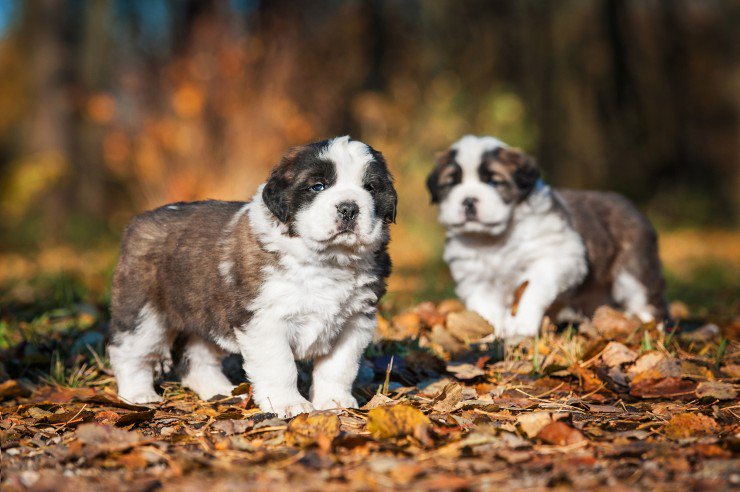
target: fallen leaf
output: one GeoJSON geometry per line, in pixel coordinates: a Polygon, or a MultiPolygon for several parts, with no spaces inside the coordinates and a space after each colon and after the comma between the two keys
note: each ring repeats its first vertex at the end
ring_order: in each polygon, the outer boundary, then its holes
{"type": "Polygon", "coordinates": [[[233,389],[231,393],[232,396],[237,396],[246,395],[250,393],[251,391],[251,385],[247,383],[243,382],[242,382],[233,389]]]}
{"type": "Polygon", "coordinates": [[[445,386],[437,398],[435,398],[436,402],[433,406],[433,410],[440,413],[451,413],[461,401],[463,393],[463,388],[460,384],[452,382],[445,386]]]}
{"type": "Polygon", "coordinates": [[[597,332],[605,338],[610,340],[622,337],[623,338],[629,335],[639,328],[640,324],[639,320],[627,316],[623,313],[615,309],[608,306],[601,306],[595,312],[592,319],[592,323],[597,332]]]}
{"type": "Polygon", "coordinates": [[[443,324],[445,321],[445,315],[439,312],[434,303],[427,301],[417,305],[412,311],[418,315],[423,325],[427,327],[431,327],[438,324],[443,324]]]}
{"type": "Polygon", "coordinates": [[[740,364],[726,364],[721,367],[721,371],[729,376],[733,378],[740,378],[740,364]]]}
{"type": "Polygon", "coordinates": [[[212,428],[221,432],[228,436],[236,434],[241,434],[254,427],[254,422],[251,420],[242,420],[226,419],[216,421],[212,424],[212,428]]]}
{"type": "Polygon", "coordinates": [[[719,431],[719,427],[715,420],[710,417],[697,413],[684,413],[673,416],[663,428],[668,437],[672,439],[680,439],[694,437],[699,437],[713,434],[719,431]]]}
{"type": "Polygon", "coordinates": [[[462,362],[455,362],[447,365],[446,370],[453,374],[456,379],[463,380],[469,380],[484,375],[485,371],[477,367],[473,364],[462,362]]]}
{"type": "Polygon", "coordinates": [[[391,323],[393,330],[395,339],[414,338],[418,337],[421,329],[422,323],[420,316],[416,313],[412,311],[405,311],[393,317],[391,323]]]}
{"type": "Polygon", "coordinates": [[[431,423],[428,417],[419,410],[408,405],[402,404],[400,405],[380,407],[370,410],[368,414],[367,429],[375,438],[380,439],[395,437],[413,436],[426,445],[431,442],[428,434],[431,423]]]}
{"type": "Polygon", "coordinates": [[[696,395],[700,398],[709,398],[719,400],[732,400],[736,398],[738,393],[734,385],[727,383],[711,381],[707,382],[700,382],[696,389],[696,395]]]}
{"type": "Polygon", "coordinates": [[[140,440],[139,434],[134,431],[128,431],[109,426],[96,423],[86,423],[77,428],[76,435],[80,443],[86,446],[83,453],[86,457],[91,458],[100,454],[122,451],[136,445],[140,440]]]}
{"type": "Polygon", "coordinates": [[[610,368],[614,367],[618,367],[624,364],[635,361],[637,358],[637,353],[631,350],[621,343],[612,341],[608,343],[601,355],[601,360],[603,364],[610,368]]]}
{"type": "Polygon", "coordinates": [[[383,406],[389,405],[395,403],[391,398],[381,393],[377,393],[360,409],[365,410],[369,410],[383,406]]]}
{"type": "Polygon", "coordinates": [[[632,384],[634,385],[646,380],[655,379],[655,380],[669,377],[676,378],[680,378],[682,374],[681,362],[676,359],[665,359],[660,361],[651,368],[633,375],[632,384]]]}
{"type": "Polygon", "coordinates": [[[516,289],[513,296],[513,301],[511,307],[511,316],[516,316],[518,311],[520,301],[522,296],[526,289],[529,284],[529,280],[526,280],[520,284],[516,289]]]}
{"type": "Polygon", "coordinates": [[[536,436],[539,439],[550,444],[559,445],[567,445],[585,441],[586,439],[581,432],[560,421],[556,421],[548,424],[542,428],[536,436]]]}
{"type": "Polygon", "coordinates": [[[319,443],[323,449],[329,447],[332,440],[339,435],[340,427],[340,422],[339,418],[335,413],[327,412],[319,412],[321,413],[301,414],[291,420],[287,428],[285,435],[286,443],[290,445],[297,445],[301,447],[307,447],[319,443]]]}
{"type": "Polygon", "coordinates": [[[527,437],[532,438],[536,436],[542,429],[553,421],[550,412],[540,411],[534,411],[536,412],[523,413],[517,416],[517,423],[527,437]]]}
{"type": "Polygon", "coordinates": [[[447,315],[446,327],[450,334],[463,343],[471,343],[493,333],[493,329],[489,323],[478,314],[472,311],[462,311],[458,312],[452,312],[447,315]]]}
{"type": "Polygon", "coordinates": [[[0,383],[0,401],[13,398],[20,397],[24,397],[30,395],[31,393],[29,389],[25,387],[15,380],[9,380],[4,382],[0,383]]]}
{"type": "Polygon", "coordinates": [[[662,352],[656,351],[650,351],[639,356],[632,365],[628,368],[627,373],[629,379],[632,379],[639,374],[654,368],[662,361],[666,359],[666,355],[662,352]]]}
{"type": "Polygon", "coordinates": [[[630,390],[630,395],[642,398],[693,398],[697,383],[688,380],[670,377],[660,380],[646,380],[632,386],[630,390]]]}
{"type": "Polygon", "coordinates": [[[437,345],[443,349],[448,355],[456,355],[466,351],[466,345],[452,336],[442,324],[438,324],[433,326],[429,335],[429,338],[432,343],[437,345]]]}
{"type": "Polygon", "coordinates": [[[464,311],[465,307],[463,303],[456,299],[447,299],[440,302],[437,307],[438,312],[444,316],[448,315],[450,313],[464,311]]]}
{"type": "Polygon", "coordinates": [[[111,411],[102,411],[95,414],[94,418],[95,422],[103,424],[115,424],[121,416],[117,412],[111,411]]]}
{"type": "Polygon", "coordinates": [[[138,424],[144,422],[149,421],[153,419],[155,414],[155,409],[145,411],[137,412],[132,412],[121,415],[121,416],[116,423],[116,426],[121,427],[133,424],[138,424]]]}

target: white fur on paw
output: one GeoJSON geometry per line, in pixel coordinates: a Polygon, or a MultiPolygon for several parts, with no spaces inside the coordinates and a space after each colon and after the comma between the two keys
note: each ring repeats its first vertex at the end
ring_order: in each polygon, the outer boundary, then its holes
{"type": "Polygon", "coordinates": [[[190,388],[197,393],[200,399],[207,401],[214,397],[218,395],[229,397],[231,393],[235,386],[229,384],[229,385],[216,386],[212,386],[205,388],[198,388],[200,389],[190,388]]]}
{"type": "Polygon", "coordinates": [[[509,338],[518,336],[527,337],[534,337],[539,333],[542,321],[541,317],[529,316],[521,312],[516,316],[507,316],[507,317],[504,323],[504,329],[502,335],[505,338],[509,338]]]}
{"type": "Polygon", "coordinates": [[[152,388],[151,390],[143,391],[132,393],[119,393],[119,397],[123,400],[131,404],[138,404],[157,403],[162,401],[162,397],[156,393],[152,388]]]}
{"type": "Polygon", "coordinates": [[[350,394],[341,394],[333,396],[318,398],[314,398],[312,403],[315,409],[320,410],[326,410],[344,408],[358,408],[358,401],[350,394]]]}
{"type": "Polygon", "coordinates": [[[275,402],[271,402],[268,408],[259,407],[263,411],[276,413],[279,418],[291,418],[303,413],[310,413],[315,409],[311,403],[304,399],[303,401],[299,401],[287,402],[275,404],[275,402]]]}

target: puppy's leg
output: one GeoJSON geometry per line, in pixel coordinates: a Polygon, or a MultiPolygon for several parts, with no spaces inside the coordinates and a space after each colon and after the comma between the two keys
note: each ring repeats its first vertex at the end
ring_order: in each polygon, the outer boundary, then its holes
{"type": "Polygon", "coordinates": [[[348,320],[330,352],[325,355],[314,360],[313,380],[310,392],[311,401],[314,407],[319,410],[338,408],[357,408],[358,403],[351,393],[352,385],[357,375],[359,364],[363,351],[371,341],[377,322],[374,312],[366,314],[358,314],[348,320]]]}
{"type": "Polygon", "coordinates": [[[580,282],[585,275],[585,264],[581,270],[579,266],[561,261],[551,260],[533,264],[523,277],[523,281],[529,281],[520,297],[516,313],[512,315],[512,307],[507,308],[504,323],[504,337],[524,336],[534,336],[538,334],[541,327],[543,316],[560,294],[580,282]]]}
{"type": "Polygon", "coordinates": [[[196,335],[190,335],[184,350],[183,362],[186,367],[182,379],[182,384],[197,393],[202,400],[208,400],[217,395],[229,396],[234,387],[221,370],[221,358],[226,354],[215,345],[196,335]]]}
{"type": "Polygon", "coordinates": [[[169,354],[169,346],[171,338],[163,324],[160,316],[152,306],[148,304],[141,309],[137,319],[137,324],[133,329],[119,326],[117,320],[111,321],[114,333],[109,349],[110,363],[117,381],[119,397],[129,402],[136,404],[156,402],[161,401],[161,397],[157,394],[154,388],[154,364],[166,354],[169,354]]]}
{"type": "Polygon", "coordinates": [[[477,313],[489,322],[493,328],[494,335],[499,336],[504,336],[504,323],[506,312],[506,307],[502,295],[494,290],[488,290],[477,292],[469,297],[466,301],[466,308],[477,313]]]}
{"type": "Polygon", "coordinates": [[[283,321],[257,316],[235,334],[244,362],[244,369],[253,388],[253,399],[262,411],[275,413],[282,418],[292,417],[300,413],[306,413],[313,410],[312,404],[300,394],[297,388],[297,369],[293,353],[290,345],[288,328],[283,321]]]}
{"type": "Polygon", "coordinates": [[[636,316],[641,322],[646,323],[651,321],[656,318],[658,310],[648,302],[648,294],[646,286],[634,275],[626,270],[621,270],[615,277],[612,287],[612,295],[615,301],[629,314],[636,316]]]}

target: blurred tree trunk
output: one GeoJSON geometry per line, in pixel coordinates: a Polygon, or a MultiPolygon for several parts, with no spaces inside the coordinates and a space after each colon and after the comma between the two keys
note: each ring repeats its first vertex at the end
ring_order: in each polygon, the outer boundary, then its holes
{"type": "MultiPolygon", "coordinates": [[[[65,2],[61,0],[39,0],[25,4],[22,33],[29,63],[30,92],[34,103],[27,124],[27,135],[25,141],[29,154],[38,160],[39,166],[58,166],[65,170],[69,170],[69,158],[72,148],[73,117],[71,103],[70,49],[65,40],[66,30],[65,2]]],[[[43,200],[43,219],[46,236],[57,240],[61,237],[68,215],[68,198],[64,181],[48,191],[43,200]]]]}

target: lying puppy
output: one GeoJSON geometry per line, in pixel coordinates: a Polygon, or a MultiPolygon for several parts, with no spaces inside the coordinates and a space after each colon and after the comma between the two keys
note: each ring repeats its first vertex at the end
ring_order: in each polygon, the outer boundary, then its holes
{"type": "Polygon", "coordinates": [[[213,201],[171,204],[135,217],[126,230],[113,282],[110,358],[121,398],[136,404],[161,400],[153,386],[153,366],[157,359],[168,357],[175,336],[186,336],[182,382],[206,400],[218,394],[229,396],[233,386],[221,371],[220,358],[226,352],[242,354],[246,373],[253,386],[253,399],[262,410],[288,416],[317,409],[358,406],[351,390],[362,353],[374,334],[378,301],[385,292],[391,265],[387,250],[390,223],[395,221],[397,197],[392,177],[381,154],[363,143],[342,137],[290,149],[249,203],[213,201]],[[296,359],[312,359],[314,364],[310,403],[297,390],[296,359]]]}
{"type": "Polygon", "coordinates": [[[645,321],[663,317],[665,313],[663,294],[664,286],[657,250],[656,234],[648,220],[623,197],[615,193],[553,189],[541,182],[537,164],[533,158],[491,137],[464,136],[440,157],[426,183],[433,202],[439,204],[439,221],[448,229],[444,255],[456,284],[456,292],[471,310],[477,311],[492,324],[497,336],[532,336],[538,333],[544,314],[552,316],[567,306],[586,316],[602,303],[616,305],[645,321]]]}

